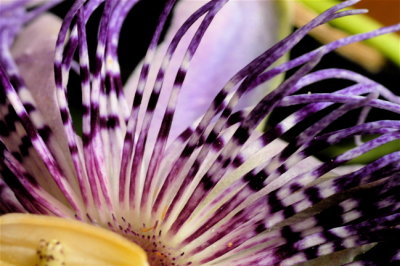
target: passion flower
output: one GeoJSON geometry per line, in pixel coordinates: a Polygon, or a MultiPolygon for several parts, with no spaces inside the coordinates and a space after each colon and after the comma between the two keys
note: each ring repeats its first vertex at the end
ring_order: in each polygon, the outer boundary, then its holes
{"type": "MultiPolygon", "coordinates": [[[[367,120],[370,109],[380,109],[393,114],[400,114],[400,98],[378,83],[351,71],[342,69],[327,69],[311,72],[325,54],[341,46],[400,30],[400,24],[340,39],[285,63],[276,63],[311,30],[336,18],[364,13],[366,10],[342,10],[358,1],[346,1],[327,10],[292,34],[263,51],[251,50],[251,46],[267,45],[264,39],[247,40],[258,35],[252,33],[265,18],[265,9],[275,7],[276,1],[241,1],[213,0],[205,3],[192,13],[174,33],[162,43],[166,54],[160,54],[158,45],[163,27],[176,1],[167,1],[143,62],[131,80],[124,85],[121,78],[118,54],[119,37],[123,22],[137,0],[76,0],[66,15],[58,32],[56,19],[40,14],[57,2],[48,1],[38,6],[26,8],[27,1],[16,1],[3,4],[0,13],[1,52],[0,56],[1,190],[1,209],[3,213],[19,212],[32,214],[7,214],[1,218],[1,258],[5,263],[53,265],[83,264],[146,265],[145,251],[149,265],[291,265],[308,261],[328,259],[336,264],[351,263],[366,265],[377,264],[378,257],[368,255],[376,248],[388,247],[380,253],[379,264],[399,261],[399,249],[393,243],[399,239],[399,205],[400,151],[395,151],[359,167],[342,167],[348,162],[378,147],[400,139],[400,121],[395,119],[367,120]],[[342,79],[352,82],[348,87],[328,93],[302,93],[301,88],[327,79],[342,79]],[[75,130],[67,95],[70,89],[82,90],[82,135],[75,130]],[[327,161],[319,161],[314,157],[319,151],[348,139],[356,139],[357,146],[327,161]],[[96,10],[102,10],[95,51],[87,44],[87,23],[96,10]],[[269,121],[266,131],[255,130],[270,113],[291,110],[285,118],[277,122],[269,121]],[[358,121],[354,125],[330,126],[337,120],[354,110],[360,110],[358,121]],[[275,86],[268,82],[279,75],[297,67],[297,72],[275,86]],[[299,127],[303,128],[292,141],[287,143],[280,139],[299,127]],[[80,88],[71,88],[69,82],[72,75],[79,76],[80,88]],[[229,30],[233,30],[228,41],[223,42],[229,30]],[[232,72],[238,62],[244,65],[232,72]],[[355,256],[367,250],[367,255],[355,256]]],[[[194,3],[182,1],[181,5],[194,3]]]]}

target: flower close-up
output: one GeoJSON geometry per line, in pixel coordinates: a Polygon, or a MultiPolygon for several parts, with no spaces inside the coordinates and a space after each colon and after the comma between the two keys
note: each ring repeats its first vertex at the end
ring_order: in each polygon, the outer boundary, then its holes
{"type": "Polygon", "coordinates": [[[394,265],[400,262],[400,110],[399,81],[393,89],[364,74],[340,66],[321,68],[326,55],[336,50],[368,71],[382,71],[388,60],[399,76],[400,48],[399,36],[400,24],[379,27],[362,32],[341,32],[326,25],[366,14],[367,10],[353,7],[359,0],[337,1],[308,20],[313,1],[259,0],[164,0],[160,9],[150,6],[150,15],[158,19],[153,26],[136,10],[151,0],[5,0],[0,3],[0,218],[0,265],[356,265],[394,265]],[[292,52],[311,33],[323,43],[297,56],[292,52]],[[140,54],[139,43],[145,42],[147,50],[140,54]],[[295,30],[291,29],[291,14],[295,14],[295,30]],[[133,59],[132,52],[139,53],[139,60],[133,59]],[[338,40],[326,35],[338,33],[338,40]],[[139,22],[131,23],[135,16],[140,17],[139,22]]]}

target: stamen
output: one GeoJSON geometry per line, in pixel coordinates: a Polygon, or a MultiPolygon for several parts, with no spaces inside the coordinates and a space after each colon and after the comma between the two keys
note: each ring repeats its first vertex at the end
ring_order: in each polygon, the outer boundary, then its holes
{"type": "Polygon", "coordinates": [[[37,265],[40,266],[62,266],[66,265],[65,262],[63,247],[60,241],[56,240],[52,240],[48,241],[41,239],[40,242],[39,247],[37,251],[37,255],[39,259],[37,265]]]}

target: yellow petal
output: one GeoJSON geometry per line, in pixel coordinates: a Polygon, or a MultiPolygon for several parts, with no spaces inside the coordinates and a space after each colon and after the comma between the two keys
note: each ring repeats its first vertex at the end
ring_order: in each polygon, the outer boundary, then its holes
{"type": "Polygon", "coordinates": [[[67,265],[132,265],[137,266],[148,265],[146,254],[140,247],[126,239],[108,230],[76,221],[54,217],[25,214],[10,214],[0,217],[0,265],[47,265],[52,266],[67,265]]]}

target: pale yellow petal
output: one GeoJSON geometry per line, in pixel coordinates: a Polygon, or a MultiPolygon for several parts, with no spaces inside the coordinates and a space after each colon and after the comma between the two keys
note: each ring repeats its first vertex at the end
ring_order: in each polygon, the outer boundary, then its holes
{"type": "Polygon", "coordinates": [[[134,266],[148,265],[147,261],[146,254],[140,247],[126,239],[108,230],[76,221],[47,216],[43,216],[26,214],[10,214],[0,217],[0,265],[42,265],[47,259],[51,266],[66,265],[136,265],[134,266]]]}

